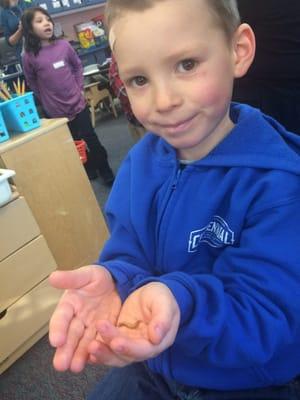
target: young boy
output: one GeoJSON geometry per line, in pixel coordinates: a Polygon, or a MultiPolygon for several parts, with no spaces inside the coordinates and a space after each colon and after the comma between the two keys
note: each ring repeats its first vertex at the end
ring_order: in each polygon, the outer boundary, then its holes
{"type": "Polygon", "coordinates": [[[50,281],[55,287],[67,289],[52,318],[50,325],[50,342],[56,349],[54,365],[57,370],[79,372],[89,362],[125,368],[113,369],[89,399],[225,399],[297,399],[300,393],[291,382],[300,372],[300,138],[288,132],[275,121],[249,106],[230,103],[233,81],[246,73],[254,57],[255,39],[250,26],[240,23],[235,0],[109,0],[107,6],[107,18],[111,45],[135,115],[150,132],[130,152],[117,177],[106,208],[111,235],[102,252],[98,266],[88,266],[72,272],[54,272],[50,281]]]}

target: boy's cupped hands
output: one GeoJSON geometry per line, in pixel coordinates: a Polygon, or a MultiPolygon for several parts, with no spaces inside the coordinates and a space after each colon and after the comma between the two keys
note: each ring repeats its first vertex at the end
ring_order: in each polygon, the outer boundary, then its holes
{"type": "Polygon", "coordinates": [[[65,371],[69,369],[74,372],[81,372],[88,362],[110,366],[122,367],[133,362],[142,361],[154,357],[172,345],[175,339],[179,327],[180,313],[178,305],[171,291],[164,284],[157,282],[152,282],[135,290],[122,304],[111,275],[105,268],[97,266],[88,266],[72,271],[56,271],[50,277],[51,286],[66,290],[54,312],[50,322],[49,333],[50,344],[56,348],[53,363],[55,368],[60,371],[65,371]]]}

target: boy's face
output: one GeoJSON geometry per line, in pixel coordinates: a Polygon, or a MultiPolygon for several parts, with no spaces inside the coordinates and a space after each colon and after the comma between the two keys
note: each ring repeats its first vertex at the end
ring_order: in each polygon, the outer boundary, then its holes
{"type": "Polygon", "coordinates": [[[195,160],[205,156],[234,127],[229,117],[229,109],[235,72],[234,53],[225,33],[217,26],[205,0],[166,0],[143,12],[128,12],[114,22],[111,34],[115,36],[114,51],[121,78],[124,82],[134,114],[147,129],[162,137],[178,151],[179,158],[195,160]]]}

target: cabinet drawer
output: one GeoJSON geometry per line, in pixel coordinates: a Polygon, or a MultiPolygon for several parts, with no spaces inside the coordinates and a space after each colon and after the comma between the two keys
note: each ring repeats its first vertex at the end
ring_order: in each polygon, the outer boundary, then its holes
{"type": "Polygon", "coordinates": [[[8,256],[40,234],[40,230],[35,220],[27,203],[23,197],[17,199],[0,208],[0,261],[4,259],[8,256]]]}
{"type": "Polygon", "coordinates": [[[39,236],[11,255],[2,261],[0,263],[0,312],[7,308],[23,295],[35,286],[56,269],[56,263],[51,253],[43,236],[39,236]]]}
{"type": "MultiPolygon", "coordinates": [[[[29,349],[38,341],[44,336],[47,334],[48,330],[48,323],[45,325],[38,331],[25,342],[15,351],[8,356],[3,362],[0,362],[0,374],[1,374],[7,369],[29,349]]],[[[0,379],[1,381],[1,377],[0,375],[0,379]]]]}
{"type": "Polygon", "coordinates": [[[7,310],[6,314],[0,319],[0,363],[4,361],[8,356],[20,347],[23,343],[48,322],[53,311],[62,293],[63,292],[51,287],[46,279],[11,306],[7,310]]]}

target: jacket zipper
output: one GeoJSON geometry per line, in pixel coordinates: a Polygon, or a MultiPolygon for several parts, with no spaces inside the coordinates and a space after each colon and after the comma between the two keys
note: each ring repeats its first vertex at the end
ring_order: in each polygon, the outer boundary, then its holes
{"type": "MultiPolygon", "coordinates": [[[[176,190],[177,186],[178,183],[182,172],[182,169],[179,167],[176,174],[175,179],[172,185],[171,190],[174,191],[176,190]]],[[[171,196],[170,195],[167,203],[168,205],[169,200],[171,196]]]]}
{"type": "Polygon", "coordinates": [[[181,175],[182,171],[182,170],[177,164],[177,170],[172,184],[169,190],[170,190],[168,197],[165,202],[164,205],[163,211],[160,217],[158,232],[158,239],[159,259],[159,263],[162,264],[162,251],[163,247],[161,241],[162,241],[161,234],[161,229],[163,220],[167,209],[173,194],[177,188],[181,175]]]}

